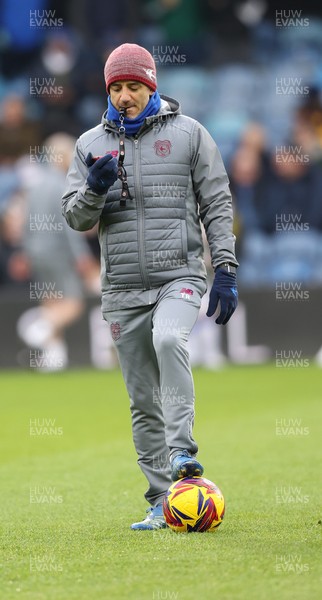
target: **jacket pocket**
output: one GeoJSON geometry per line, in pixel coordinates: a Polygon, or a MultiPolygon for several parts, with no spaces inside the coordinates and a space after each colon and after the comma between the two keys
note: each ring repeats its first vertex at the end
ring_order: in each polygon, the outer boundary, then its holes
{"type": "Polygon", "coordinates": [[[147,231],[146,246],[146,252],[148,269],[154,272],[164,272],[179,269],[187,264],[187,228],[185,220],[178,218],[170,220],[164,219],[159,221],[157,227],[151,228],[147,231]]]}

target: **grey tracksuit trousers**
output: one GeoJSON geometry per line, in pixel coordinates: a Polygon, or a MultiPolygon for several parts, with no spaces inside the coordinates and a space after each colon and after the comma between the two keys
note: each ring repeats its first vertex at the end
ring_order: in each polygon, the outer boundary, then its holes
{"type": "Polygon", "coordinates": [[[194,420],[194,388],[186,344],[190,333],[197,319],[202,295],[205,293],[206,285],[202,279],[195,278],[184,280],[177,280],[163,286],[160,290],[155,304],[107,312],[103,316],[109,323],[116,346],[123,375],[130,398],[133,438],[138,457],[138,463],[149,483],[149,487],[145,495],[148,502],[153,506],[160,502],[171,483],[169,457],[169,451],[180,448],[187,449],[193,454],[197,453],[198,447],[192,436],[192,431],[194,420]]]}

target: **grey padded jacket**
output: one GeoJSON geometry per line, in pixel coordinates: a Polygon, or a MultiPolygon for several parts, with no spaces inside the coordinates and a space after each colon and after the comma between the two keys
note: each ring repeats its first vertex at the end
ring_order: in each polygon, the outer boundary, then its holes
{"type": "Polygon", "coordinates": [[[99,239],[101,248],[103,311],[118,306],[118,292],[122,307],[132,306],[132,300],[145,291],[153,290],[178,278],[207,278],[203,258],[203,247],[200,220],[204,225],[214,267],[225,261],[238,265],[234,252],[235,238],[232,232],[233,218],[228,178],[217,146],[205,128],[197,121],[181,114],[178,102],[162,95],[162,102],[159,114],[148,118],[136,136],[126,136],[125,147],[125,165],[131,197],[123,208],[120,203],[121,193],[121,183],[118,179],[105,195],[98,195],[89,188],[86,181],[89,172],[84,159],[90,151],[95,157],[110,153],[116,156],[119,148],[118,128],[103,115],[101,124],[83,134],[77,141],[73,160],[67,176],[67,187],[62,200],[63,215],[71,228],[81,231],[88,230],[99,222],[99,239]]]}

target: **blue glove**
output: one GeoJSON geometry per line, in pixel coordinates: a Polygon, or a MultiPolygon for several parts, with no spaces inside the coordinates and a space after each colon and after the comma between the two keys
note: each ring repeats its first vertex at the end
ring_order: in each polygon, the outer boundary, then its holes
{"type": "Polygon", "coordinates": [[[84,160],[89,168],[89,174],[87,178],[88,185],[96,194],[102,195],[107,192],[109,188],[114,184],[118,177],[117,172],[118,171],[116,159],[110,154],[107,154],[97,159],[94,158],[90,152],[84,160]]]}
{"type": "Polygon", "coordinates": [[[215,312],[219,301],[220,303],[220,313],[215,322],[221,324],[225,325],[229,320],[236,308],[238,303],[238,296],[236,274],[219,267],[216,271],[214,280],[210,294],[208,309],[206,314],[210,318],[215,312]]]}

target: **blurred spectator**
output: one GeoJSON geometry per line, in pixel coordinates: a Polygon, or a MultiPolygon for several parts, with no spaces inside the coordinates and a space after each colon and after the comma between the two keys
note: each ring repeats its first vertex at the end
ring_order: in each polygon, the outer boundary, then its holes
{"type": "Polygon", "coordinates": [[[309,154],[311,161],[319,162],[322,166],[322,103],[320,99],[320,91],[315,88],[310,88],[310,93],[306,101],[303,102],[296,113],[294,124],[294,131],[293,135],[295,143],[301,145],[305,153],[309,154]]]}
{"type": "Polygon", "coordinates": [[[254,149],[241,145],[236,152],[233,158],[230,171],[231,186],[242,228],[242,234],[244,235],[249,231],[259,228],[259,219],[257,214],[255,201],[256,187],[262,174],[262,169],[259,154],[254,149]]]}
{"type": "Polygon", "coordinates": [[[259,123],[250,123],[241,136],[240,143],[232,159],[229,171],[232,192],[234,201],[236,205],[236,213],[241,226],[241,235],[244,236],[260,227],[260,223],[259,216],[257,212],[257,198],[260,184],[264,177],[267,170],[268,161],[265,130],[259,123]]]}
{"type": "Polygon", "coordinates": [[[12,256],[16,251],[20,244],[21,206],[21,183],[17,166],[18,159],[25,155],[29,155],[31,146],[38,146],[40,139],[40,129],[38,124],[28,119],[26,115],[26,102],[22,97],[14,94],[9,94],[3,99],[0,109],[0,285],[8,284],[12,282],[23,281],[24,277],[13,278],[10,265],[12,256]]]}
{"type": "Polygon", "coordinates": [[[69,30],[56,30],[48,34],[39,57],[33,64],[30,70],[30,96],[41,106],[44,135],[45,137],[60,129],[72,135],[77,136],[88,126],[93,126],[96,121],[98,109],[103,112],[105,105],[105,99],[101,93],[101,85],[100,62],[94,51],[89,52],[85,49],[79,36],[69,30]]]}
{"type": "Polygon", "coordinates": [[[263,157],[267,151],[267,139],[266,132],[263,126],[256,122],[250,122],[242,133],[241,138],[240,145],[251,149],[263,157]]]}
{"type": "Polygon", "coordinates": [[[244,284],[258,286],[272,283],[282,279],[321,282],[321,272],[316,269],[317,253],[318,246],[322,243],[322,171],[306,151],[307,148],[315,147],[314,140],[309,128],[298,122],[294,130],[297,135],[296,142],[303,141],[300,145],[293,140],[289,143],[277,147],[268,159],[263,136],[252,128],[251,134],[246,132],[232,160],[230,174],[232,189],[242,227],[242,248],[239,273],[240,279],[244,284]]]}
{"type": "Polygon", "coordinates": [[[312,159],[313,150],[316,146],[316,140],[310,127],[298,121],[293,132],[297,136],[289,143],[276,147],[274,153],[269,156],[265,148],[265,134],[262,128],[253,124],[246,130],[232,160],[230,171],[231,184],[234,194],[238,211],[244,232],[257,229],[263,233],[271,234],[276,232],[276,219],[279,214],[288,215],[300,215],[303,222],[309,223],[310,227],[322,231],[322,173],[315,165],[312,159]]]}
{"type": "Polygon", "coordinates": [[[17,325],[18,335],[31,348],[40,348],[46,352],[47,360],[43,368],[47,370],[58,370],[66,367],[68,363],[68,353],[63,331],[72,323],[79,318],[84,309],[84,283],[95,292],[99,287],[99,265],[92,255],[85,237],[69,229],[62,218],[60,201],[65,185],[65,175],[70,163],[76,140],[67,135],[59,133],[47,139],[44,145],[44,156],[48,159],[39,167],[40,175],[37,182],[28,189],[26,204],[26,218],[22,246],[25,256],[17,254],[15,268],[27,259],[30,267],[30,300],[39,300],[39,307],[30,309],[21,316],[17,325]]]}
{"type": "Polygon", "coordinates": [[[297,146],[293,143],[282,146],[272,157],[271,168],[261,182],[260,192],[255,202],[260,228],[263,232],[271,234],[277,231],[277,218],[282,215],[296,219],[300,222],[308,224],[310,230],[315,229],[322,232],[322,172],[317,166],[311,163],[309,155],[304,155],[303,150],[299,154],[297,146]]]}
{"type": "Polygon", "coordinates": [[[3,99],[0,109],[0,166],[13,166],[16,160],[25,154],[29,156],[31,146],[35,146],[39,144],[40,140],[40,128],[38,123],[27,118],[27,110],[26,101],[20,96],[13,94],[9,94],[3,99]]]}

